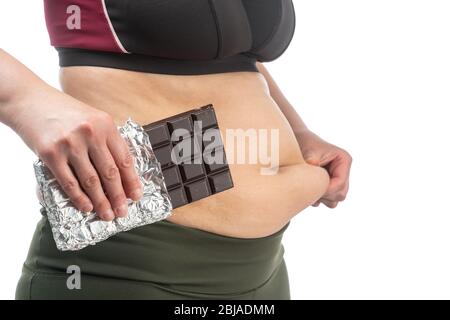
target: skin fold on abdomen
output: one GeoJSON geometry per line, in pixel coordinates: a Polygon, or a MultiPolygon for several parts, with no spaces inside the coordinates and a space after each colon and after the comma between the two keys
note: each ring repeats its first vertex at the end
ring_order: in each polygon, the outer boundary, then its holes
{"type": "Polygon", "coordinates": [[[270,95],[267,83],[261,73],[252,72],[237,72],[220,74],[187,76],[152,74],[96,67],[68,67],[61,70],[60,77],[62,88],[65,92],[93,107],[106,111],[113,116],[117,125],[121,125],[129,118],[143,125],[204,105],[213,104],[215,109],[226,150],[234,185],[232,189],[176,209],[169,219],[172,222],[227,236],[242,238],[255,238],[268,236],[280,230],[290,219],[320,198],[326,190],[329,180],[328,174],[324,169],[307,164],[304,160],[296,138],[286,118],[270,95]],[[237,140],[243,133],[245,143],[240,144],[237,140]]]}

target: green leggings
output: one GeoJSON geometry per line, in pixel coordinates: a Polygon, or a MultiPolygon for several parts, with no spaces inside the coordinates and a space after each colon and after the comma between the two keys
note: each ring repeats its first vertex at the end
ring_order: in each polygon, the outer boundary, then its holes
{"type": "Polygon", "coordinates": [[[255,239],[242,239],[223,236],[208,232],[182,226],[167,221],[163,221],[118,234],[96,245],[74,252],[61,252],[56,248],[45,212],[41,209],[43,216],[38,225],[31,244],[16,291],[16,299],[181,299],[260,299],[265,300],[290,299],[288,275],[283,257],[284,250],[281,242],[283,233],[287,227],[268,237],[255,239]],[[80,271],[78,281],[73,282],[73,274],[67,272],[69,266],[77,266],[80,271]],[[67,282],[80,284],[80,288],[69,288],[67,282]]]}

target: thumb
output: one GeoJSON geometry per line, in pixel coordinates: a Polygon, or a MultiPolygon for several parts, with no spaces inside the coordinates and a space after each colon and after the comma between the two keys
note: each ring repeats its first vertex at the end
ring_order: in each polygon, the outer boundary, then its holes
{"type": "Polygon", "coordinates": [[[321,155],[318,154],[318,153],[311,151],[305,151],[303,155],[306,162],[312,165],[318,166],[320,165],[321,155]]]}

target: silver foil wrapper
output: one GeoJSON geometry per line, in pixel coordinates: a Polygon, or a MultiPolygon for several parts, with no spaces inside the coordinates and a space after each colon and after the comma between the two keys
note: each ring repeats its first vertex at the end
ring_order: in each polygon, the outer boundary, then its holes
{"type": "Polygon", "coordinates": [[[127,231],[137,227],[163,220],[170,216],[172,209],[172,205],[165,184],[160,165],[153,152],[148,136],[142,127],[129,119],[124,126],[117,129],[128,144],[130,151],[135,159],[135,167],[143,186],[143,196],[139,202],[128,201],[128,216],[121,218],[116,218],[112,221],[104,221],[98,218],[95,212],[86,213],[75,208],[50,171],[40,159],[34,163],[34,169],[39,188],[40,202],[45,209],[50,223],[57,248],[62,251],[73,250],[79,250],[89,245],[93,245],[106,239],[117,233],[127,231]]]}

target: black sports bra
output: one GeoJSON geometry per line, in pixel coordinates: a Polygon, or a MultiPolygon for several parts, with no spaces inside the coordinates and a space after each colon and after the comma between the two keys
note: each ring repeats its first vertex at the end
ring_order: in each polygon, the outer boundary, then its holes
{"type": "Polygon", "coordinates": [[[58,50],[61,67],[83,65],[107,67],[146,72],[169,74],[202,74],[241,71],[257,71],[256,61],[266,62],[276,59],[285,51],[292,39],[295,27],[295,14],[292,0],[44,0],[46,21],[52,45],[58,50]]]}

